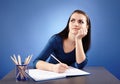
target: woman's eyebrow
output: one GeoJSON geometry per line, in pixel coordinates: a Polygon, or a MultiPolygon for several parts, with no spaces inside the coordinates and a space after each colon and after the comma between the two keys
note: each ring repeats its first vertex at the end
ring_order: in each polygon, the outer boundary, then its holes
{"type": "Polygon", "coordinates": [[[76,19],[72,17],[71,17],[71,19],[76,19]]]}

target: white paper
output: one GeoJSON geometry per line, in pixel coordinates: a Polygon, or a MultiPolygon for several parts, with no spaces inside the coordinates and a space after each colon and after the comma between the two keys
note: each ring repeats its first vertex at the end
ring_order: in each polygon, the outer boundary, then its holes
{"type": "Polygon", "coordinates": [[[82,70],[71,67],[68,68],[70,69],[68,69],[63,73],[57,73],[49,71],[42,70],[36,69],[28,69],[30,70],[26,72],[30,77],[36,81],[48,80],[53,79],[61,78],[69,76],[75,76],[86,75],[91,74],[87,72],[82,70]]]}

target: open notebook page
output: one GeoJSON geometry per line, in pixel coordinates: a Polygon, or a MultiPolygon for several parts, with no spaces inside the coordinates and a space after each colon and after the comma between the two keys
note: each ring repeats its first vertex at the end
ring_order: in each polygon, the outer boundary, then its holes
{"type": "Polygon", "coordinates": [[[91,74],[87,72],[82,70],[71,67],[68,67],[70,68],[66,70],[65,73],[57,73],[49,71],[42,70],[36,69],[29,69],[28,73],[27,71],[26,73],[32,78],[36,81],[48,80],[53,79],[61,78],[69,76],[75,76],[86,75],[91,74]]]}
{"type": "Polygon", "coordinates": [[[36,81],[48,80],[53,79],[62,78],[67,76],[64,74],[54,73],[56,72],[47,71],[36,69],[29,69],[28,73],[27,73],[30,77],[36,81]]]}
{"type": "Polygon", "coordinates": [[[76,76],[85,75],[89,75],[90,73],[79,69],[72,67],[68,67],[70,68],[66,70],[64,74],[66,74],[66,76],[76,76]]]}

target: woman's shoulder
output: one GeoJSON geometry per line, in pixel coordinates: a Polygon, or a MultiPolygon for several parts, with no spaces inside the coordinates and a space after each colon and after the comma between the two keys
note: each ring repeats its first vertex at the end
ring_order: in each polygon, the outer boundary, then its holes
{"type": "Polygon", "coordinates": [[[50,38],[53,39],[57,39],[55,40],[61,39],[60,35],[56,34],[55,34],[50,38]]]}
{"type": "Polygon", "coordinates": [[[54,34],[53,37],[52,35],[49,41],[53,41],[56,42],[54,41],[58,42],[62,41],[62,39],[58,34],[54,34]]]}

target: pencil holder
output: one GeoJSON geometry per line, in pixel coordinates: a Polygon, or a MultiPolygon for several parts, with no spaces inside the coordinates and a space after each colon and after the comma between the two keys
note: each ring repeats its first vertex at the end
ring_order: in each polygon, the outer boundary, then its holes
{"type": "Polygon", "coordinates": [[[16,81],[24,81],[28,80],[28,75],[27,77],[26,71],[28,74],[28,65],[16,65],[16,81]]]}

